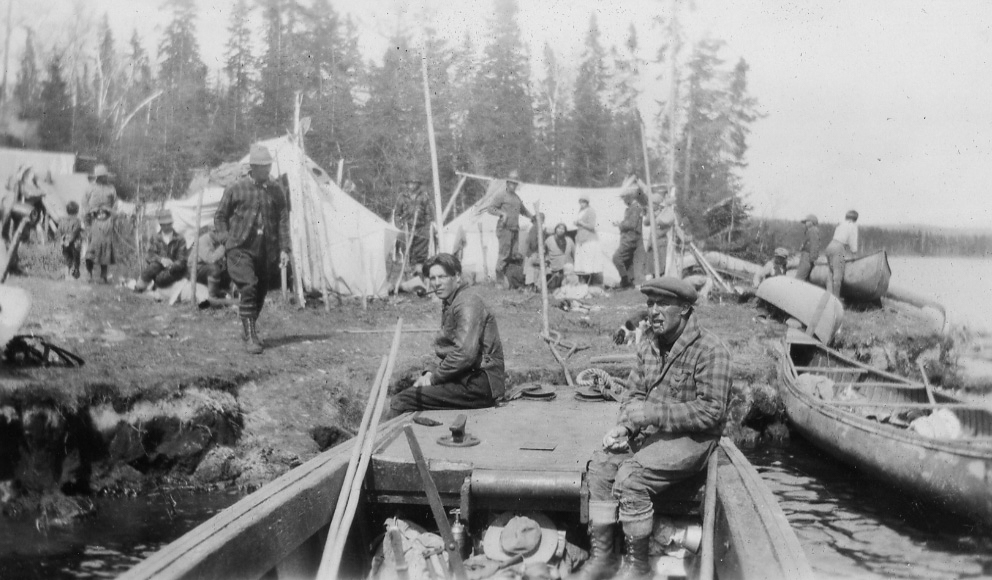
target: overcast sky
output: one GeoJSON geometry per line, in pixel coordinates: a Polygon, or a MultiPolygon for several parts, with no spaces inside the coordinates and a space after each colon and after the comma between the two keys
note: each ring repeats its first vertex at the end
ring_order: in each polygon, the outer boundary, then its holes
{"type": "MultiPolygon", "coordinates": [[[[750,65],[750,90],[768,117],[753,125],[744,180],[749,199],[761,216],[797,219],[812,211],[825,221],[839,221],[847,209],[856,208],[865,225],[914,224],[992,228],[992,212],[987,193],[992,177],[992,3],[979,0],[933,1],[921,0],[694,0],[695,10],[680,12],[693,37],[707,34],[725,40],[728,64],[743,56],[750,65]]],[[[632,21],[638,28],[646,57],[651,57],[661,32],[650,24],[653,16],[668,12],[669,0],[520,0],[520,25],[536,56],[546,40],[566,61],[578,58],[591,13],[597,12],[604,45],[621,44],[632,21]]],[[[353,15],[362,30],[362,46],[369,58],[379,59],[385,48],[385,35],[399,12],[426,2],[432,6],[436,28],[457,41],[469,30],[478,46],[485,43],[485,19],[491,12],[491,0],[413,0],[330,0],[338,11],[353,15]]],[[[108,13],[119,41],[125,41],[136,28],[153,55],[166,17],[158,10],[162,0],[77,0],[94,20],[108,13]]],[[[221,66],[230,2],[223,0],[199,0],[202,9],[198,24],[204,61],[214,70],[221,66]]],[[[15,0],[15,20],[56,31],[68,16],[74,0],[15,0]]],[[[663,85],[645,78],[646,103],[668,97],[663,85]]],[[[15,35],[14,57],[24,42],[15,35]]]]}

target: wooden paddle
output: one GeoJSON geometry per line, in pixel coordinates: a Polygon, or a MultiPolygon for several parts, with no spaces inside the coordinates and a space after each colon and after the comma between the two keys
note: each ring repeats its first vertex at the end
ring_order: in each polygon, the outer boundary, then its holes
{"type": "Polygon", "coordinates": [[[920,370],[926,392],[928,399],[931,404],[936,404],[935,396],[934,395],[932,386],[929,381],[925,368],[924,364],[922,360],[918,359],[917,362],[918,369],[920,370]]]}

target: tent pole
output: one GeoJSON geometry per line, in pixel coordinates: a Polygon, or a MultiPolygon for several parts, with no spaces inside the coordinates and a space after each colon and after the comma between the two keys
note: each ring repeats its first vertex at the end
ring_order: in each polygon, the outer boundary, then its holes
{"type": "MultiPolygon", "coordinates": [[[[669,71],[670,91],[668,107],[669,129],[669,160],[668,189],[674,205],[677,201],[675,184],[676,154],[676,139],[677,135],[676,120],[678,92],[678,72],[676,60],[678,50],[677,41],[678,25],[677,21],[678,5],[678,0],[671,0],[671,16],[669,26],[669,36],[672,40],[673,45],[670,51],[670,62],[669,71]]],[[[674,244],[675,245],[674,227],[668,230],[665,274],[681,278],[681,271],[676,272],[674,244]]],[[[676,212],[676,221],[678,217],[676,212]]]]}
{"type": "Polygon", "coordinates": [[[649,158],[645,132],[646,127],[638,112],[638,120],[640,121],[641,137],[645,171],[645,178],[648,191],[645,191],[648,202],[648,210],[653,261],[653,269],[655,278],[660,277],[660,259],[657,240],[657,231],[655,217],[654,204],[652,198],[651,175],[649,158]]]}
{"type": "Polygon", "coordinates": [[[468,175],[462,175],[452,195],[442,213],[442,221],[446,219],[463,187],[468,178],[468,175]]]}
{"type": "Polygon", "coordinates": [[[199,243],[201,224],[203,198],[204,196],[205,186],[199,193],[198,197],[196,219],[196,226],[194,235],[193,250],[193,256],[191,272],[191,301],[194,311],[197,310],[197,274],[199,253],[199,243]]]}
{"type": "Polygon", "coordinates": [[[535,223],[534,227],[538,228],[537,236],[539,255],[540,283],[542,294],[542,304],[543,336],[550,336],[549,323],[549,306],[545,260],[545,252],[543,230],[543,223],[540,212],[540,203],[538,200],[534,207],[535,223]]]}
{"type": "MultiPolygon", "coordinates": [[[[317,208],[313,207],[313,200],[307,195],[305,183],[308,178],[306,167],[306,156],[304,146],[300,114],[302,99],[302,91],[297,91],[295,96],[294,119],[294,135],[299,155],[299,167],[301,194],[304,205],[312,206],[305,210],[311,220],[317,217],[317,208]]],[[[319,270],[313,274],[319,274],[321,292],[326,312],[330,312],[330,307],[328,289],[328,279],[326,275],[323,254],[324,250],[320,234],[316,232],[317,258],[319,262],[319,270]]]]}
{"type": "Polygon", "coordinates": [[[442,250],[441,246],[440,233],[442,231],[443,217],[440,189],[436,142],[434,129],[427,70],[427,53],[426,44],[423,46],[422,59],[422,70],[424,94],[427,119],[427,124],[432,166],[433,185],[435,201],[435,214],[436,230],[438,237],[438,241],[437,252],[442,250]]]}

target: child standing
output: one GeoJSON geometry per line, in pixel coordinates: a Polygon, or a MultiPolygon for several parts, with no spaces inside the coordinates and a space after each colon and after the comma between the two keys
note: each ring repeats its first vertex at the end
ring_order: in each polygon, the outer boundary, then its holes
{"type": "Polygon", "coordinates": [[[74,278],[79,278],[80,274],[81,238],[81,222],[78,216],[79,206],[75,201],[70,201],[66,206],[67,215],[59,224],[58,233],[61,244],[65,267],[64,276],[67,280],[70,276],[74,278]]]}

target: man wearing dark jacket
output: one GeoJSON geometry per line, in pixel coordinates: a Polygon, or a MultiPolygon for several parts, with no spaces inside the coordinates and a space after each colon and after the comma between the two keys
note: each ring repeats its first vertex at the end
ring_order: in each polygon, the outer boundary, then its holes
{"type": "Polygon", "coordinates": [[[156,288],[167,287],[186,276],[187,249],[184,238],[175,232],[173,225],[173,219],[170,210],[164,210],[158,217],[160,232],[151,238],[146,258],[147,265],[143,270],[134,288],[136,292],[142,292],[154,281],[156,288]]]}
{"type": "Polygon", "coordinates": [[[528,218],[532,218],[532,214],[524,205],[520,197],[516,192],[520,179],[518,171],[512,170],[506,180],[506,189],[495,196],[487,211],[491,214],[498,216],[496,231],[499,247],[496,268],[497,280],[505,276],[507,267],[513,255],[519,251],[519,219],[521,215],[528,218]]]}
{"type": "Polygon", "coordinates": [[[226,247],[228,273],[241,292],[239,311],[243,328],[242,336],[248,353],[259,354],[263,352],[263,345],[257,334],[256,322],[264,303],[270,280],[280,267],[288,263],[290,250],[289,215],[283,190],[278,183],[270,179],[272,156],[264,146],[254,145],[249,154],[250,174],[225,189],[215,217],[215,235],[226,247]]]}
{"type": "Polygon", "coordinates": [[[505,377],[503,352],[496,320],[483,301],[461,278],[461,265],[459,260],[451,254],[442,253],[429,258],[423,267],[423,273],[442,302],[441,329],[434,342],[438,361],[435,368],[422,374],[412,386],[393,396],[390,407],[392,416],[410,411],[432,409],[466,409],[491,407],[503,396],[505,389],[505,377]]]}
{"type": "Polygon", "coordinates": [[[620,228],[620,243],[613,256],[613,263],[620,276],[620,288],[630,288],[633,284],[630,271],[633,264],[635,252],[642,241],[642,229],[643,209],[637,198],[640,190],[636,187],[631,187],[624,190],[621,194],[627,207],[622,221],[614,224],[620,228]]]}
{"type": "Polygon", "coordinates": [[[804,224],[804,235],[802,244],[799,250],[799,261],[796,273],[796,279],[804,281],[808,281],[810,274],[819,255],[821,248],[820,236],[817,216],[810,214],[800,221],[804,224]]]}

